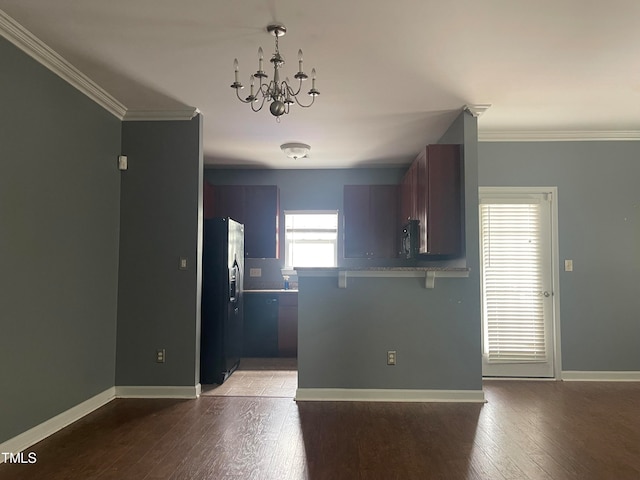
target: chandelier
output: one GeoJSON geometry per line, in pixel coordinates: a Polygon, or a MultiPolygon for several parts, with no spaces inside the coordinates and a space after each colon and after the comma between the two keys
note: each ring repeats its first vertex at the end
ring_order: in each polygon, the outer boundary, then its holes
{"type": "Polygon", "coordinates": [[[274,70],[273,79],[267,83],[268,76],[263,70],[263,51],[261,46],[258,50],[258,70],[250,76],[250,94],[244,99],[240,97],[239,90],[245,88],[239,81],[239,67],[237,57],[234,61],[235,80],[231,87],[235,89],[237,97],[241,102],[250,104],[254,112],[260,111],[266,102],[270,103],[269,110],[279,123],[282,114],[288,114],[291,106],[295,103],[302,107],[307,108],[311,106],[320,92],[315,88],[316,74],[315,67],[311,72],[311,88],[307,93],[311,98],[311,102],[305,105],[297,98],[301,91],[303,81],[309,77],[303,70],[303,59],[302,50],[298,51],[298,71],[293,77],[298,80],[297,90],[294,89],[288,77],[283,81],[280,80],[280,70],[285,63],[284,59],[279,51],[278,38],[286,34],[286,27],[281,24],[272,24],[267,26],[267,31],[275,36],[275,52],[270,60],[274,70]],[[258,83],[256,86],[256,78],[258,83]]]}

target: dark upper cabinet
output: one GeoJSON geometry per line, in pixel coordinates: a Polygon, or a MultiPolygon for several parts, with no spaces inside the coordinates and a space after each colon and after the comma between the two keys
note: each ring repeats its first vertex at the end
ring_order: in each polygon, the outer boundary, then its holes
{"type": "MultiPolygon", "coordinates": [[[[214,217],[229,217],[238,222],[245,224],[245,216],[246,208],[244,196],[245,187],[236,185],[214,185],[213,206],[214,217]]],[[[245,251],[246,249],[246,224],[245,226],[245,251]]]]}
{"type": "Polygon", "coordinates": [[[209,219],[214,217],[214,208],[213,210],[215,190],[213,186],[209,183],[205,181],[203,187],[203,213],[204,219],[209,219]]]}
{"type": "Polygon", "coordinates": [[[418,162],[413,162],[407,171],[400,186],[400,225],[403,226],[410,220],[417,220],[418,218],[417,198],[418,184],[418,162]]]}
{"type": "Polygon", "coordinates": [[[398,253],[398,199],[398,185],[345,185],[344,190],[344,257],[349,258],[396,258],[398,253]]]}
{"type": "Polygon", "coordinates": [[[278,258],[279,188],[273,185],[258,185],[254,186],[232,185],[221,185],[211,186],[205,182],[204,197],[204,212],[205,218],[218,217],[229,217],[245,225],[245,256],[251,258],[278,258]]]}
{"type": "Polygon", "coordinates": [[[279,190],[277,186],[244,186],[244,203],[245,209],[244,214],[245,234],[245,256],[251,258],[279,258],[279,252],[278,238],[279,230],[279,190]]]}
{"type": "Polygon", "coordinates": [[[402,213],[402,221],[409,219],[416,219],[420,221],[420,244],[419,253],[428,255],[458,256],[463,253],[464,226],[463,221],[463,178],[461,150],[459,145],[428,145],[422,150],[407,172],[401,185],[402,213]]]}

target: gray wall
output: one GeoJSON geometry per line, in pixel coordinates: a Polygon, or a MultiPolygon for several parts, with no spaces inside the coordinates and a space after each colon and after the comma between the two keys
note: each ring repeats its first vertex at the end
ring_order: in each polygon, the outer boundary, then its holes
{"type": "Polygon", "coordinates": [[[557,186],[559,215],[560,309],[562,364],[563,370],[604,371],[640,371],[640,318],[640,187],[640,142],[532,142],[528,143],[479,143],[479,183],[483,186],[557,186]],[[564,259],[574,259],[574,272],[563,272],[564,259]]]}
{"type": "Polygon", "coordinates": [[[435,290],[424,289],[424,279],[349,278],[347,289],[337,289],[337,278],[301,277],[299,299],[299,388],[423,389],[481,390],[480,300],[479,287],[477,227],[477,127],[475,119],[462,113],[442,139],[442,143],[464,143],[466,219],[468,265],[471,269],[470,277],[461,279],[436,279],[435,290]],[[397,350],[398,362],[394,368],[386,365],[386,350],[397,350]]]}
{"type": "Polygon", "coordinates": [[[120,152],[120,121],[0,37],[0,106],[0,160],[2,167],[0,178],[0,333],[0,443],[11,438],[113,386],[115,372],[116,315],[120,174],[116,167],[117,156],[120,152]]]}
{"type": "Polygon", "coordinates": [[[189,121],[123,122],[122,151],[128,156],[129,169],[122,175],[120,256],[119,265],[117,355],[116,385],[121,386],[193,386],[199,382],[199,347],[202,207],[202,153],[201,116],[189,121]],[[156,349],[166,349],[166,364],[155,363],[156,349]],[[188,270],[179,270],[179,257],[188,257],[188,270]]]}

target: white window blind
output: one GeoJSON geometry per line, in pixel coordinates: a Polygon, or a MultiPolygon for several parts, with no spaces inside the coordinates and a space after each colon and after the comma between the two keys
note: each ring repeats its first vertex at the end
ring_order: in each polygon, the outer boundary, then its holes
{"type": "Polygon", "coordinates": [[[483,264],[484,353],[489,362],[529,363],[546,361],[545,332],[542,275],[540,270],[541,244],[541,203],[492,203],[480,205],[481,225],[481,252],[483,264]]]}

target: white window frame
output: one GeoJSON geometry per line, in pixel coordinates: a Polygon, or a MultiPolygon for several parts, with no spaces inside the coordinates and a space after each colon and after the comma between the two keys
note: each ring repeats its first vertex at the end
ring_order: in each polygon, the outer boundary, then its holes
{"type": "Polygon", "coordinates": [[[325,242],[334,244],[334,267],[338,267],[338,255],[340,232],[340,218],[338,210],[283,210],[284,218],[283,217],[284,234],[284,267],[282,271],[284,275],[290,275],[295,274],[294,266],[288,265],[289,242],[287,233],[286,218],[287,215],[296,215],[331,214],[336,216],[336,236],[335,241],[329,241],[325,242]]]}

